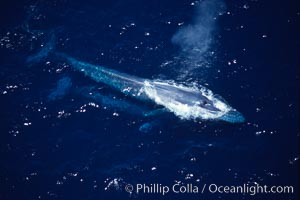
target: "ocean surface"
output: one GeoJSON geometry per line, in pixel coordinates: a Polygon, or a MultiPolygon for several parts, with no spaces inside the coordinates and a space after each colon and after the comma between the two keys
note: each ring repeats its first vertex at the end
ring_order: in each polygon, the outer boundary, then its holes
{"type": "Polygon", "coordinates": [[[210,0],[197,1],[189,0],[151,0],[117,0],[113,1],[103,0],[48,0],[9,0],[0,2],[0,159],[0,199],[31,199],[94,199],[274,199],[299,199],[299,120],[300,86],[299,82],[300,52],[300,10],[299,1],[244,0],[238,1],[230,0],[226,1],[210,0]],[[216,119],[184,119],[152,102],[139,101],[85,75],[62,58],[58,58],[57,53],[62,53],[85,63],[104,66],[132,75],[153,80],[171,80],[186,85],[204,85],[245,117],[244,123],[230,123],[216,119]],[[242,192],[227,192],[214,190],[214,186],[242,186],[249,189],[242,192]],[[252,188],[258,185],[278,188],[276,192],[257,192],[252,188]],[[294,190],[289,192],[281,190],[285,186],[291,186],[294,190]],[[162,188],[168,188],[169,192],[162,194],[162,188]],[[143,189],[136,191],[140,184],[143,189]]]}

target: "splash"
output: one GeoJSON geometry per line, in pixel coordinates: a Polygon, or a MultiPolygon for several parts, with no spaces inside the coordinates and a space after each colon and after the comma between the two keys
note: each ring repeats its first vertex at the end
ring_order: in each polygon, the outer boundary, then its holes
{"type": "Polygon", "coordinates": [[[230,122],[235,123],[244,121],[243,116],[237,111],[224,102],[219,98],[210,90],[202,86],[186,86],[169,81],[170,82],[162,81],[145,81],[143,89],[147,96],[158,104],[163,106],[180,118],[189,120],[192,119],[202,119],[206,120],[219,119],[230,122]],[[206,106],[207,107],[201,106],[201,99],[208,99],[204,101],[211,103],[210,107],[206,106]],[[164,91],[163,87],[164,88],[168,88],[168,91],[164,91]],[[177,91],[185,91],[180,93],[184,95],[178,95],[181,94],[177,91]]]}

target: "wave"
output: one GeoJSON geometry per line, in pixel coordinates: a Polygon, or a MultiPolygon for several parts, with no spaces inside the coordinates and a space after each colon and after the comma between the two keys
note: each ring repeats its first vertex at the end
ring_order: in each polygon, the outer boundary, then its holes
{"type": "Polygon", "coordinates": [[[163,106],[180,118],[183,119],[202,119],[206,120],[219,119],[230,122],[235,123],[244,121],[244,117],[237,111],[223,101],[216,95],[214,95],[212,91],[208,89],[203,86],[186,86],[182,84],[178,84],[172,81],[163,81],[159,80],[153,81],[148,81],[146,80],[144,84],[144,91],[147,95],[147,96],[158,104],[163,106]],[[203,101],[207,101],[210,105],[203,106],[203,101]]]}

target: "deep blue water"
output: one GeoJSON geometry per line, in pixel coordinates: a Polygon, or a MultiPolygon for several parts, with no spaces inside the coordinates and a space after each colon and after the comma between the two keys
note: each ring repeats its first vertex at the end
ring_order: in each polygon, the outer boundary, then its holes
{"type": "Polygon", "coordinates": [[[66,0],[42,1],[1,1],[0,6],[0,101],[1,105],[0,164],[0,199],[251,199],[299,199],[299,86],[300,45],[299,34],[300,7],[298,1],[222,1],[223,8],[216,20],[206,21],[212,12],[211,7],[194,11],[206,1],[139,1],[135,0],[121,1],[72,1],[66,0]],[[206,86],[243,114],[246,119],[246,123],[232,124],[215,120],[183,120],[168,112],[146,117],[141,113],[160,108],[149,102],[141,102],[124,95],[106,85],[96,82],[75,70],[66,62],[54,56],[53,52],[62,52],[85,62],[107,66],[126,73],[150,79],[171,79],[183,83],[199,83],[206,86]],[[155,183],[170,186],[179,181],[184,185],[189,183],[201,187],[205,184],[230,185],[257,184],[272,186],[294,186],[293,194],[213,194],[208,191],[198,194],[130,194],[125,191],[126,184],[155,183]],[[174,43],[174,35],[184,27],[199,23],[203,26],[188,37],[188,43],[174,43]],[[201,30],[210,30],[199,37],[201,30]],[[195,52],[190,50],[196,47],[201,50],[195,52]]]}

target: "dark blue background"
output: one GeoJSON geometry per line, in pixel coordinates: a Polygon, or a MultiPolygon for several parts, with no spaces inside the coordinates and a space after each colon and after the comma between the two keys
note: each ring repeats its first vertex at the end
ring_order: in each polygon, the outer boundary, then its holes
{"type": "Polygon", "coordinates": [[[211,49],[217,53],[210,61],[212,67],[198,72],[191,78],[209,84],[210,89],[224,98],[245,116],[246,122],[242,124],[231,124],[215,121],[197,122],[177,119],[173,114],[146,118],[134,112],[141,108],[154,106],[133,101],[104,85],[95,82],[68,67],[57,73],[64,63],[51,56],[39,63],[26,63],[27,58],[39,51],[41,44],[46,44],[53,33],[56,38],[55,51],[61,51],[86,62],[109,66],[120,71],[146,78],[164,77],[177,80],[177,63],[165,68],[160,65],[178,54],[179,48],[171,43],[171,39],[181,21],[190,24],[195,13],[190,1],[65,1],[0,1],[0,37],[1,41],[0,82],[1,123],[0,146],[0,199],[123,199],[127,198],[148,199],[250,199],[249,195],[206,194],[158,195],[129,195],[123,190],[126,183],[157,183],[172,185],[176,180],[197,185],[208,184],[238,185],[256,182],[262,185],[294,185],[294,194],[256,195],[252,199],[299,199],[299,193],[299,64],[299,27],[300,9],[298,1],[226,1],[228,13],[218,19],[218,29],[213,36],[215,41],[211,49]],[[102,88],[103,95],[116,97],[121,100],[138,106],[127,110],[112,106],[107,109],[98,101],[76,93],[79,89],[93,86],[102,88]],[[48,101],[47,97],[62,77],[70,77],[72,81],[72,92],[55,101],[48,101]],[[81,113],[75,111],[88,102],[99,103],[99,108],[87,106],[87,112],[81,113]],[[120,189],[115,186],[104,190],[115,177],[118,181],[120,189]],[[146,122],[154,126],[144,133],[139,129],[146,122]],[[134,22],[136,26],[130,27],[121,35],[122,27],[134,22]],[[72,115],[58,118],[58,112],[63,110],[72,115]],[[193,174],[193,178],[186,180],[187,174],[193,174]],[[237,64],[227,65],[235,59],[237,64]],[[118,117],[112,116],[114,112],[120,113],[118,117]],[[31,126],[23,126],[27,122],[31,122],[31,126]],[[146,37],[144,32],[149,32],[150,36],[146,37]]]}

